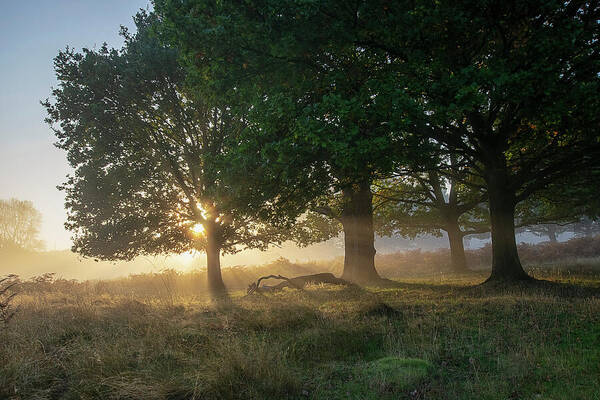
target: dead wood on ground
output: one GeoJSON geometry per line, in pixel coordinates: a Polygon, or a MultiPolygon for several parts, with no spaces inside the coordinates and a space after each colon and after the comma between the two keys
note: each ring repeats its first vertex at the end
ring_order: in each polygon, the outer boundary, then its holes
{"type": "Polygon", "coordinates": [[[322,283],[344,285],[351,285],[351,283],[343,279],[337,278],[331,273],[319,273],[316,274],[301,276],[290,278],[280,275],[271,275],[260,277],[257,281],[250,284],[247,290],[247,295],[250,295],[254,293],[278,291],[286,287],[302,290],[308,283],[322,283]],[[264,285],[260,286],[261,282],[267,279],[276,279],[283,280],[283,282],[273,286],[264,285]]]}

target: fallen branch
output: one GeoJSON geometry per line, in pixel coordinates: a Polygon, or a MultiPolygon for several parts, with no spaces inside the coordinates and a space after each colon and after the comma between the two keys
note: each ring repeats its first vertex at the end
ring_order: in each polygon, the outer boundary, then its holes
{"type": "Polygon", "coordinates": [[[322,283],[346,285],[350,285],[349,282],[336,277],[330,273],[320,273],[316,274],[301,276],[290,279],[281,275],[271,275],[260,277],[257,281],[250,284],[247,290],[247,295],[250,295],[256,292],[258,293],[266,291],[274,291],[281,290],[286,287],[289,287],[301,290],[309,283],[322,283]],[[285,281],[273,286],[268,286],[266,285],[260,286],[260,282],[267,279],[277,279],[285,281]]]}

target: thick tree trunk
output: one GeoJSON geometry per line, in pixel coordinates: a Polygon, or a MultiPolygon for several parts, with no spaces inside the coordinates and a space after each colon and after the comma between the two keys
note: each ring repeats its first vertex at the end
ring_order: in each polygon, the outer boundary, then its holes
{"type": "Polygon", "coordinates": [[[375,267],[374,259],[376,251],[374,245],[373,211],[372,202],[372,195],[369,183],[363,183],[344,190],[344,207],[342,213],[341,220],[344,232],[344,244],[345,248],[344,267],[342,278],[349,281],[360,283],[374,282],[380,279],[375,267]]]}
{"type": "Polygon", "coordinates": [[[526,273],[522,267],[518,254],[515,235],[515,227],[514,223],[516,202],[514,193],[510,189],[509,183],[505,171],[502,169],[488,172],[487,180],[491,225],[492,251],[492,272],[487,281],[518,281],[531,279],[526,273]]]}
{"type": "Polygon", "coordinates": [[[222,279],[220,261],[220,243],[216,235],[212,229],[206,229],[207,247],[206,246],[207,266],[207,284],[211,296],[219,296],[226,293],[225,285],[222,279]]]}
{"type": "Polygon", "coordinates": [[[463,241],[463,235],[460,229],[459,225],[458,220],[447,221],[449,222],[446,225],[450,248],[451,258],[451,267],[454,272],[464,272],[468,271],[466,263],[466,259],[463,241]]]}

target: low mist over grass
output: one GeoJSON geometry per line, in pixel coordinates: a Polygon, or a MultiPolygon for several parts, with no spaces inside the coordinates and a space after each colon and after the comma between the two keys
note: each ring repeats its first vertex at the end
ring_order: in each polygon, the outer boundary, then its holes
{"type": "MultiPolygon", "coordinates": [[[[67,251],[42,252],[26,251],[0,251],[0,276],[14,273],[25,279],[49,273],[55,273],[56,278],[83,280],[128,278],[120,282],[149,280],[167,270],[167,275],[177,277],[176,280],[189,280],[189,293],[196,293],[206,287],[204,270],[198,267],[200,261],[191,257],[140,257],[131,262],[97,262],[89,258],[83,258],[67,251]]],[[[242,289],[262,275],[279,274],[294,276],[323,272],[331,272],[339,276],[343,268],[343,257],[324,258],[319,261],[296,261],[293,257],[303,255],[299,252],[290,252],[290,259],[281,257],[268,263],[259,263],[260,257],[252,254],[244,257],[243,253],[230,261],[240,264],[223,268],[223,278],[227,286],[232,289],[242,289]]],[[[530,244],[523,243],[519,245],[519,254],[524,264],[538,266],[542,264],[549,267],[566,263],[585,269],[587,265],[596,263],[600,257],[600,236],[590,238],[575,238],[565,242],[530,244]]],[[[449,249],[427,250],[416,249],[392,253],[377,254],[375,258],[378,272],[385,278],[431,277],[450,273],[451,266],[449,249]]],[[[467,263],[472,270],[489,270],[491,258],[491,246],[488,245],[478,249],[466,251],[467,263]]],[[[315,251],[305,250],[304,256],[313,255],[313,260],[318,260],[320,256],[327,257],[328,253],[318,246],[315,251]]]]}

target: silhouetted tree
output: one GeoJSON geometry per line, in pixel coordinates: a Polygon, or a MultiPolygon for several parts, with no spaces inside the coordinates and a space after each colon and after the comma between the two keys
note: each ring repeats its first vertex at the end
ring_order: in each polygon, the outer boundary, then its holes
{"type": "Polygon", "coordinates": [[[525,229],[526,232],[529,232],[539,237],[545,237],[552,243],[558,243],[558,236],[562,233],[567,232],[569,228],[568,225],[550,224],[541,224],[537,225],[530,226],[525,229]]]}
{"type": "Polygon", "coordinates": [[[344,231],[345,253],[343,279],[365,282],[379,279],[374,263],[374,243],[372,182],[390,174],[396,161],[403,157],[404,133],[401,123],[391,124],[392,114],[403,114],[403,104],[391,102],[388,92],[395,90],[387,56],[384,52],[366,50],[355,43],[353,39],[363,34],[357,20],[370,19],[370,7],[368,3],[326,2],[313,4],[293,1],[268,1],[259,3],[228,1],[199,1],[156,1],[155,5],[164,22],[163,26],[176,44],[186,50],[186,57],[197,85],[202,86],[208,81],[235,102],[250,110],[249,121],[255,130],[245,140],[262,144],[253,146],[245,144],[245,148],[262,148],[263,164],[280,169],[280,186],[297,185],[293,178],[301,175],[315,177],[304,189],[312,195],[295,198],[309,208],[340,222],[344,231]]]}
{"type": "MultiPolygon", "coordinates": [[[[413,172],[380,182],[374,194],[376,201],[376,219],[378,227],[378,233],[390,236],[395,234],[413,238],[421,234],[432,234],[441,236],[441,231],[445,231],[449,241],[452,269],[457,272],[467,271],[466,259],[463,240],[465,236],[489,231],[488,209],[483,203],[486,197],[480,190],[476,190],[453,177],[444,175],[443,171],[449,169],[455,174],[461,174],[462,168],[455,161],[444,165],[438,164],[438,169],[432,169],[427,172],[413,172]]],[[[466,179],[470,176],[463,172],[462,176],[466,179]]]]}
{"type": "Polygon", "coordinates": [[[600,222],[597,220],[593,220],[587,217],[584,217],[579,221],[571,225],[572,231],[576,237],[592,237],[596,235],[600,234],[600,222]]]}
{"type": "Polygon", "coordinates": [[[560,185],[556,185],[552,189],[538,192],[526,200],[520,203],[516,208],[516,215],[515,224],[517,233],[529,232],[539,237],[546,237],[551,243],[556,243],[560,234],[573,229],[570,226],[581,218],[585,211],[577,201],[576,199],[562,195],[566,190],[565,184],[560,185]],[[558,190],[560,195],[556,195],[552,192],[558,190]]]}
{"type": "Polygon", "coordinates": [[[402,3],[393,3],[389,16],[378,20],[367,46],[386,49],[392,61],[402,66],[404,74],[399,76],[399,84],[411,91],[421,111],[413,115],[414,129],[445,146],[451,154],[462,157],[469,164],[469,171],[484,184],[472,179],[472,185],[486,191],[489,203],[493,255],[491,280],[529,280],[521,265],[515,241],[515,209],[517,204],[554,183],[598,167],[600,148],[599,134],[600,120],[600,44],[599,37],[600,5],[596,2],[560,1],[486,2],[449,0],[432,2],[416,7],[412,13],[404,13],[402,3]],[[398,18],[404,18],[404,24],[398,24],[398,18]]]}
{"type": "Polygon", "coordinates": [[[152,28],[156,20],[153,14],[139,13],[135,18],[138,31],[132,34],[122,29],[125,45],[121,50],[109,49],[105,44],[98,51],[85,49],[80,54],[71,50],[61,51],[55,59],[55,69],[59,85],[52,93],[55,101],[44,103],[49,116],[47,122],[52,125],[58,139],[57,146],[67,151],[68,160],[75,170],[62,187],[66,194],[68,221],[66,225],[74,234],[73,250],[81,254],[102,259],[130,259],[141,254],[180,253],[194,249],[206,252],[208,283],[213,294],[225,291],[220,268],[220,253],[238,251],[241,246],[263,248],[272,242],[281,241],[283,232],[261,223],[257,217],[236,209],[232,201],[233,195],[222,178],[226,166],[222,166],[222,158],[235,143],[234,137],[246,126],[243,121],[232,116],[228,109],[211,103],[209,94],[190,94],[185,87],[186,72],[178,63],[179,51],[161,43],[152,28]]]}
{"type": "Polygon", "coordinates": [[[516,206],[516,225],[521,232],[530,232],[538,236],[546,236],[552,242],[557,242],[557,235],[566,232],[573,232],[575,227],[588,222],[592,224],[599,217],[600,201],[598,194],[598,178],[600,171],[594,168],[582,171],[578,171],[576,175],[556,182],[537,192],[516,206]]]}

